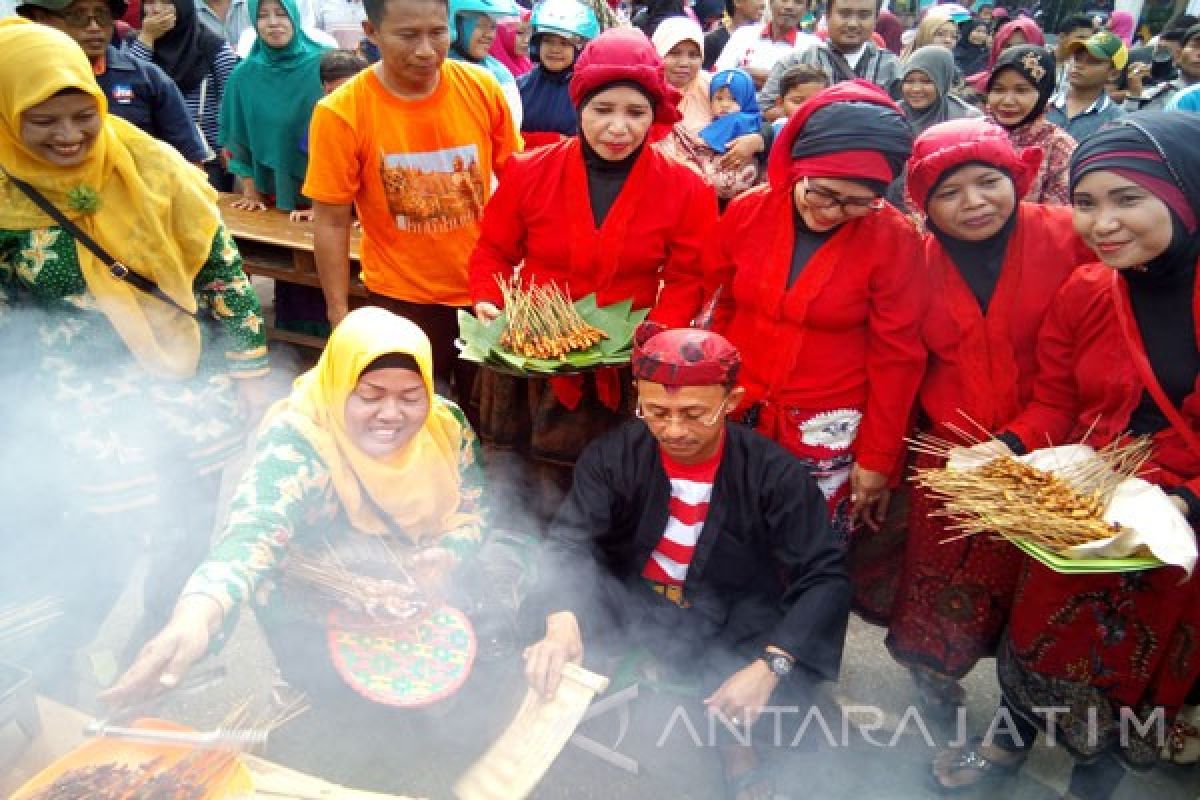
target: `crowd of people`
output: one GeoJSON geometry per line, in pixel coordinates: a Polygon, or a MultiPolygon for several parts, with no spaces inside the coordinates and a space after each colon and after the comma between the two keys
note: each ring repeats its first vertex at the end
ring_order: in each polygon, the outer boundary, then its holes
{"type": "MultiPolygon", "coordinates": [[[[290,560],[384,542],[368,572],[397,567],[429,601],[470,595],[492,558],[497,518],[527,526],[510,544],[529,568],[522,608],[470,608],[520,617],[528,683],[551,696],[567,662],[600,665],[636,647],[697,682],[697,699],[736,728],[751,729],[767,704],[807,704],[817,683],[837,680],[850,609],[886,626],[889,653],[909,671],[926,713],[948,719],[964,701],[963,676],[993,655],[1010,729],[937,752],[931,778],[945,790],[967,789],[1014,774],[1044,731],[1076,759],[1066,799],[1106,800],[1129,769],[1200,756],[1191,710],[1200,704],[1200,585],[1174,568],[1088,575],[1055,573],[1000,538],[954,537],[937,499],[912,483],[912,470],[944,463],[905,445],[919,431],[963,447],[1024,454],[1045,445],[1150,439],[1153,453],[1145,471],[1192,527],[1200,523],[1200,289],[1200,24],[1183,15],[1140,44],[1130,15],[1067,18],[1052,49],[1034,20],[980,0],[971,11],[934,5],[909,25],[871,0],[728,0],[724,9],[655,1],[634,17],[599,0],[343,0],[142,0],[131,28],[124,0],[25,0],[0,26],[0,382],[17,402],[1,482],[14,519],[36,535],[9,537],[0,550],[0,583],[20,597],[63,596],[64,612],[31,658],[47,689],[70,696],[77,658],[145,559],[144,611],[107,699],[121,702],[170,685],[225,638],[243,606],[255,608],[286,680],[329,707],[371,706],[339,683],[312,596],[283,574],[290,560]],[[512,280],[648,312],[629,365],[543,378],[505,375],[458,358],[459,315],[497,320],[512,280]],[[322,355],[283,398],[269,396],[265,313],[217,207],[217,191],[235,191],[241,211],[282,210],[312,229],[320,292],[277,290],[274,313],[330,336],[322,355]],[[218,483],[257,423],[252,457],[227,508],[219,510],[218,483]],[[366,308],[350,302],[350,236],[359,227],[366,308]],[[1165,714],[1171,736],[1124,723],[1165,714]],[[496,491],[515,469],[526,492],[496,491]]],[[[731,798],[773,796],[753,744],[731,735],[719,748],[731,798]]],[[[384,728],[398,711],[371,709],[384,728]]]]}

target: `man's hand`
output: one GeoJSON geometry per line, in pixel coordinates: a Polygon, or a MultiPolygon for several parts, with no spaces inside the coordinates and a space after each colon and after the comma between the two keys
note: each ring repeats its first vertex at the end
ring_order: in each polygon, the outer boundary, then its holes
{"type": "Polygon", "coordinates": [[[577,619],[572,612],[559,612],[547,616],[547,632],[545,638],[524,650],[525,674],[530,687],[548,701],[553,698],[561,681],[563,667],[568,663],[580,664],[583,657],[583,642],[577,619]]]}
{"type": "Polygon", "coordinates": [[[161,632],[143,647],[133,664],[111,688],[99,695],[100,701],[117,706],[131,703],[176,686],[193,663],[205,655],[211,638],[221,624],[223,612],[219,604],[212,597],[197,594],[184,596],[177,605],[171,619],[161,632]]]}
{"type": "Polygon", "coordinates": [[[1144,82],[1151,74],[1151,65],[1143,62],[1135,62],[1129,66],[1126,75],[1126,80],[1128,91],[1128,96],[1135,98],[1140,98],[1144,90],[1144,82]]]}
{"type": "Polygon", "coordinates": [[[732,675],[709,697],[704,700],[710,714],[723,716],[735,726],[750,728],[759,717],[763,708],[769,705],[770,696],[778,684],[780,679],[762,659],[756,659],[752,663],[732,675]]]}
{"type": "Polygon", "coordinates": [[[474,312],[477,318],[482,322],[489,323],[495,320],[501,313],[500,309],[493,303],[486,301],[482,301],[474,305],[474,312]]]}
{"type": "Polygon", "coordinates": [[[850,480],[852,511],[852,517],[855,523],[861,522],[872,530],[879,530],[885,518],[890,499],[890,493],[887,488],[888,479],[886,474],[866,469],[855,463],[851,469],[850,480]]]}

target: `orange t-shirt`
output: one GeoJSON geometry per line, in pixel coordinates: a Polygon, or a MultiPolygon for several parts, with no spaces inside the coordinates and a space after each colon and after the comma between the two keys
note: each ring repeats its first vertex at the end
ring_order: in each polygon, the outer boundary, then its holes
{"type": "Polygon", "coordinates": [[[375,293],[415,303],[470,306],[466,265],[478,238],[483,209],[491,193],[493,175],[522,144],[500,86],[488,72],[472,65],[447,60],[441,69],[439,85],[429,97],[418,100],[399,99],[385,88],[372,67],[318,103],[312,118],[309,139],[309,164],[303,193],[317,202],[355,205],[363,231],[361,252],[364,284],[375,293]]]}

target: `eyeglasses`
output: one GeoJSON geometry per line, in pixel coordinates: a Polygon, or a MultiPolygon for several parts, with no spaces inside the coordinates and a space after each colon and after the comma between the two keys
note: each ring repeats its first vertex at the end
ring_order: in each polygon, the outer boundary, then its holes
{"type": "Polygon", "coordinates": [[[677,416],[672,413],[656,409],[647,413],[643,408],[639,399],[635,407],[635,416],[650,425],[664,426],[675,420],[685,426],[699,426],[707,428],[713,427],[721,420],[729,400],[728,393],[711,415],[707,418],[695,413],[687,413],[677,416]]]}
{"type": "Polygon", "coordinates": [[[803,193],[805,201],[811,207],[822,210],[829,210],[837,207],[845,216],[861,216],[871,212],[876,212],[884,208],[885,200],[880,197],[845,197],[822,187],[811,186],[804,177],[803,186],[803,193]]]}
{"type": "Polygon", "coordinates": [[[71,9],[57,13],[58,17],[72,27],[82,29],[86,29],[90,24],[94,20],[99,27],[103,28],[110,25],[115,21],[111,10],[102,8],[94,11],[89,11],[85,9],[71,9]]]}

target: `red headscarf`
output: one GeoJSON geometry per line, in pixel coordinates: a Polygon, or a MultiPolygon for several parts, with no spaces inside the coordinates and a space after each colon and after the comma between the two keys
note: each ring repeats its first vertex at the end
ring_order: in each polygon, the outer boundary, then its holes
{"type": "Polygon", "coordinates": [[[609,85],[618,82],[632,82],[638,85],[653,102],[655,113],[655,123],[671,125],[682,119],[678,109],[680,93],[665,81],[663,63],[650,39],[637,28],[611,28],[588,43],[577,59],[569,86],[570,99],[577,109],[587,97],[609,85]]]}
{"type": "Polygon", "coordinates": [[[530,71],[534,65],[527,54],[517,54],[516,49],[516,39],[520,25],[527,22],[530,15],[530,11],[522,10],[520,20],[514,19],[508,19],[500,21],[497,26],[496,36],[489,53],[506,66],[512,73],[514,77],[518,77],[530,71]]]}
{"type": "Polygon", "coordinates": [[[947,121],[930,127],[916,139],[908,167],[907,188],[912,198],[922,211],[926,211],[928,194],[950,170],[971,163],[980,163],[1003,170],[1012,177],[1017,198],[1023,197],[1027,192],[1040,166],[1043,156],[1042,148],[1034,147],[1016,150],[1006,132],[997,125],[979,118],[947,121]]]}
{"type": "Polygon", "coordinates": [[[901,37],[904,31],[904,25],[896,15],[886,9],[879,12],[875,28],[875,32],[884,39],[884,47],[899,56],[903,48],[901,37]]]}
{"type": "Polygon", "coordinates": [[[789,189],[802,177],[840,178],[888,184],[896,178],[911,150],[912,134],[901,110],[881,89],[869,82],[856,80],[839,83],[820,92],[807,102],[788,121],[776,138],[769,157],[768,174],[771,185],[778,189],[789,189]],[[821,114],[821,124],[808,125],[811,118],[831,107],[837,107],[843,119],[833,120],[828,112],[821,114]]]}

